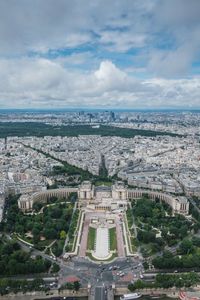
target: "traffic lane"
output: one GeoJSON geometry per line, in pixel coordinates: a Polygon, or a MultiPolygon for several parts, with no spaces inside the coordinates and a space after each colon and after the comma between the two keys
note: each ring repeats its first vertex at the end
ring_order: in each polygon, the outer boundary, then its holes
{"type": "Polygon", "coordinates": [[[107,299],[105,291],[105,288],[103,287],[96,287],[95,290],[95,300],[106,300],[107,299]]]}

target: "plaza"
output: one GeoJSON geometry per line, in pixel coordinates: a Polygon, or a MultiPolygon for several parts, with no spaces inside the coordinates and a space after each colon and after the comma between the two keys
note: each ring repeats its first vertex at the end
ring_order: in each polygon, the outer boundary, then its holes
{"type": "Polygon", "coordinates": [[[100,260],[103,260],[109,257],[110,253],[109,244],[109,231],[107,227],[100,227],[96,229],[96,236],[95,249],[92,255],[96,258],[100,260]]]}
{"type": "Polygon", "coordinates": [[[81,213],[77,225],[76,232],[76,239],[74,237],[73,250],[65,253],[64,258],[71,256],[78,256],[83,258],[87,258],[96,262],[115,260],[116,259],[135,255],[130,242],[130,234],[126,216],[126,211],[130,205],[131,199],[140,199],[145,195],[153,201],[157,200],[162,201],[171,206],[173,214],[177,213],[187,215],[189,210],[189,204],[186,197],[179,197],[151,190],[131,189],[127,188],[123,182],[119,181],[115,182],[112,186],[95,186],[89,181],[84,181],[79,187],[49,190],[44,191],[29,195],[22,195],[18,201],[18,207],[24,212],[31,212],[34,203],[38,202],[47,203],[50,198],[55,196],[65,201],[70,194],[77,193],[78,199],[76,204],[81,213]],[[91,228],[93,231],[92,242],[91,239],[91,228]]]}

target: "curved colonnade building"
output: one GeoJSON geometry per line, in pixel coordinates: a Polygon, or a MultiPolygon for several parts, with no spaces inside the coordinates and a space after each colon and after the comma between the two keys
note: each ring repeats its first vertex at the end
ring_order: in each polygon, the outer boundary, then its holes
{"type": "Polygon", "coordinates": [[[78,191],[78,188],[63,188],[61,189],[51,189],[39,192],[33,193],[32,195],[28,194],[25,194],[21,196],[20,197],[18,200],[18,207],[25,212],[27,211],[31,211],[33,207],[33,204],[37,202],[47,203],[48,199],[52,199],[50,198],[55,197],[66,199],[67,199],[70,194],[78,191]]]}
{"type": "Polygon", "coordinates": [[[189,202],[186,197],[182,196],[172,196],[174,195],[159,192],[146,190],[138,189],[129,189],[128,192],[128,198],[131,199],[136,199],[140,198],[144,195],[147,194],[150,199],[154,200],[159,199],[159,200],[164,202],[171,206],[173,213],[176,213],[186,215],[189,213],[189,202]]]}
{"type": "Polygon", "coordinates": [[[144,195],[148,195],[149,198],[153,200],[158,199],[168,204],[172,207],[173,213],[176,213],[186,215],[189,213],[189,203],[186,197],[175,196],[155,191],[138,189],[130,189],[125,186],[123,182],[117,182],[110,187],[104,186],[95,187],[92,183],[88,181],[84,181],[78,188],[65,188],[48,190],[40,192],[35,193],[31,195],[25,194],[20,197],[18,201],[18,208],[25,212],[31,211],[35,202],[41,202],[46,203],[50,198],[55,197],[62,198],[66,199],[72,193],[78,193],[79,207],[84,207],[90,210],[101,211],[112,211],[118,209],[126,209],[129,202],[129,200],[141,198],[144,195]]]}

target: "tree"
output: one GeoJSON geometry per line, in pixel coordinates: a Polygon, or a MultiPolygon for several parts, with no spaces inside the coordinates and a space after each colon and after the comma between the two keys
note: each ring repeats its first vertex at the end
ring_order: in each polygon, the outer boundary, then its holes
{"type": "Polygon", "coordinates": [[[81,285],[79,281],[75,281],[73,285],[74,285],[74,290],[77,291],[80,289],[81,285]]]}
{"type": "Polygon", "coordinates": [[[56,239],[57,237],[57,233],[55,229],[53,228],[45,228],[43,231],[43,236],[44,234],[45,238],[50,239],[56,239]]]}
{"type": "Polygon", "coordinates": [[[35,223],[33,228],[32,231],[33,236],[37,236],[40,235],[41,229],[40,224],[39,223],[35,223]]]}
{"type": "Polygon", "coordinates": [[[182,226],[181,227],[179,230],[180,237],[183,238],[188,235],[187,234],[188,229],[187,225],[184,225],[182,226]]]}
{"type": "Polygon", "coordinates": [[[15,259],[11,259],[11,261],[10,259],[7,266],[8,270],[8,271],[10,275],[13,275],[17,273],[17,261],[15,259]]]}
{"type": "Polygon", "coordinates": [[[143,264],[144,269],[147,270],[149,269],[149,265],[147,261],[144,261],[143,264]]]}
{"type": "Polygon", "coordinates": [[[57,219],[61,217],[62,213],[62,210],[58,207],[54,207],[53,209],[52,207],[51,213],[50,213],[52,218],[53,218],[57,219]]]}
{"type": "Polygon", "coordinates": [[[44,204],[40,202],[35,202],[33,205],[33,210],[37,211],[36,212],[40,211],[44,204]]]}
{"type": "Polygon", "coordinates": [[[194,251],[194,247],[192,241],[187,239],[184,239],[181,243],[179,247],[179,250],[180,254],[188,254],[193,252],[194,251]]]}
{"type": "Polygon", "coordinates": [[[58,264],[54,263],[53,264],[51,272],[54,273],[55,273],[59,272],[60,268],[58,264]]]}
{"type": "Polygon", "coordinates": [[[19,249],[20,248],[18,244],[15,242],[7,242],[7,243],[3,245],[1,251],[1,255],[11,255],[14,251],[19,249]]]}
{"type": "Polygon", "coordinates": [[[154,232],[150,231],[149,233],[149,231],[139,230],[138,233],[137,237],[139,241],[141,241],[145,243],[154,242],[155,240],[155,236],[156,236],[154,232]]]}
{"type": "Polygon", "coordinates": [[[165,259],[169,259],[173,258],[173,256],[172,252],[168,251],[164,251],[163,254],[163,258],[165,259]]]}
{"type": "Polygon", "coordinates": [[[54,244],[52,248],[52,250],[55,256],[58,257],[62,254],[64,245],[64,240],[60,240],[55,243],[54,244]]]}
{"type": "Polygon", "coordinates": [[[163,246],[165,243],[164,244],[164,239],[160,237],[159,237],[155,239],[155,244],[156,242],[159,246],[163,246]]]}
{"type": "Polygon", "coordinates": [[[60,239],[64,239],[62,240],[66,239],[66,232],[63,230],[61,230],[60,235],[60,239]]]}
{"type": "Polygon", "coordinates": [[[198,246],[196,247],[200,247],[200,238],[196,237],[193,237],[192,240],[193,245],[198,246]]]}

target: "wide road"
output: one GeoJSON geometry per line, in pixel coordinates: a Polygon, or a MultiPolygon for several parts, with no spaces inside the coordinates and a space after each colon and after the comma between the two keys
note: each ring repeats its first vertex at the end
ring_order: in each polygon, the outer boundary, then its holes
{"type": "Polygon", "coordinates": [[[95,290],[95,300],[106,300],[107,299],[105,291],[105,289],[102,285],[101,287],[96,287],[95,290]]]}

